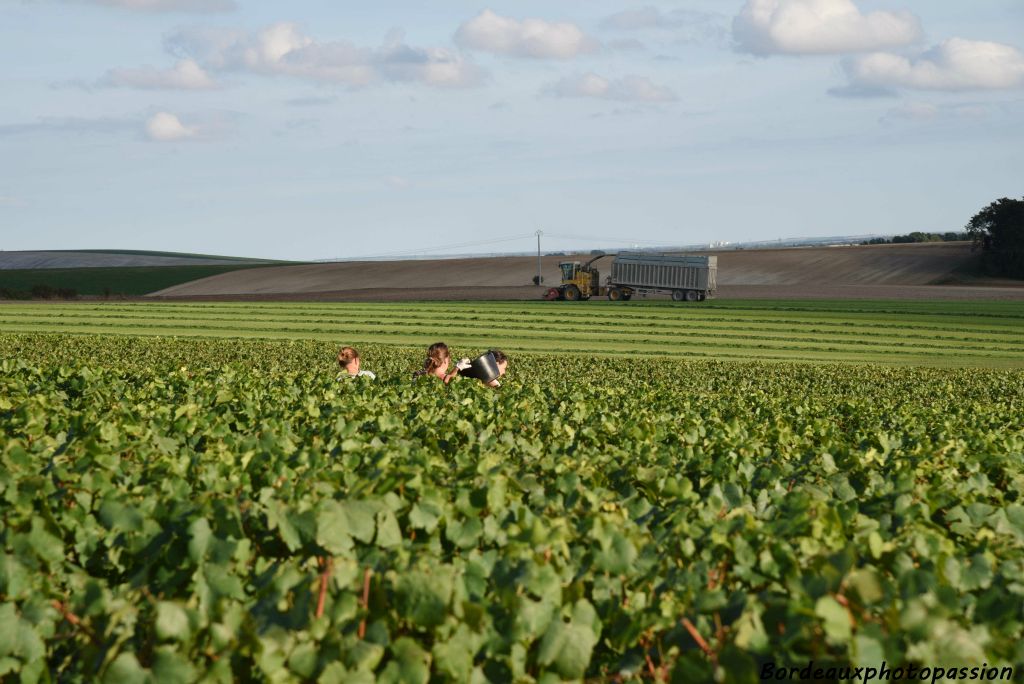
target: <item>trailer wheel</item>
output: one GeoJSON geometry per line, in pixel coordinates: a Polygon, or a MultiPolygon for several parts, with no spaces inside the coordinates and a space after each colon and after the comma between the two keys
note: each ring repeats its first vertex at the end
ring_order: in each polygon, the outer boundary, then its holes
{"type": "Polygon", "coordinates": [[[581,293],[578,287],[574,285],[570,285],[565,288],[564,293],[564,299],[571,301],[578,301],[581,297],[581,293]]]}
{"type": "Polygon", "coordinates": [[[626,294],[624,293],[622,297],[623,301],[628,301],[631,299],[632,295],[630,294],[626,294]]]}
{"type": "Polygon", "coordinates": [[[698,301],[705,301],[706,299],[706,293],[702,292],[698,294],[698,301]]]}
{"type": "Polygon", "coordinates": [[[689,302],[693,302],[698,300],[698,293],[692,290],[688,290],[685,294],[685,299],[689,302]]]}
{"type": "Polygon", "coordinates": [[[677,302],[684,300],[685,296],[684,292],[681,290],[674,290],[671,295],[672,300],[677,302]]]}
{"type": "Polygon", "coordinates": [[[616,287],[613,287],[609,289],[607,296],[610,301],[618,301],[624,298],[622,290],[616,287]]]}

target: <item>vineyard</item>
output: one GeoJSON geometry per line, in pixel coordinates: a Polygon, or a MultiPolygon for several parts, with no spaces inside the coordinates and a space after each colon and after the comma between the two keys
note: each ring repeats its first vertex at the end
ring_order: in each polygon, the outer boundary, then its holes
{"type": "Polygon", "coordinates": [[[14,304],[0,306],[0,330],[11,332],[63,332],[142,335],[311,339],[424,347],[438,339],[472,348],[498,347],[515,352],[612,356],[647,356],[751,360],[832,361],[939,366],[1024,368],[1024,309],[1019,302],[724,301],[682,306],[669,302],[634,302],[408,302],[388,304],[292,303],[118,303],[14,304]]]}
{"type": "Polygon", "coordinates": [[[137,305],[3,307],[0,366],[0,540],[0,675],[28,681],[107,682],[274,681],[366,682],[757,681],[764,667],[855,667],[1004,668],[1024,666],[1024,383],[1022,370],[657,358],[655,354],[694,354],[714,339],[738,356],[927,360],[940,365],[1022,365],[1021,314],[1008,309],[820,311],[709,307],[700,319],[659,307],[625,310],[641,318],[617,329],[606,307],[545,309],[507,305],[438,305],[439,327],[420,332],[409,308],[137,305]],[[448,385],[408,379],[423,351],[405,348],[453,320],[464,326],[443,336],[458,356],[495,344],[536,352],[576,340],[562,352],[599,347],[575,326],[603,330],[614,352],[631,344],[652,358],[591,358],[588,353],[515,355],[499,392],[465,379],[448,385]],[[344,318],[352,325],[347,341],[372,338],[389,344],[360,344],[364,363],[379,379],[337,382],[333,355],[344,318]],[[193,335],[233,334],[236,340],[9,332],[37,329],[167,334],[168,328],[193,335]],[[331,341],[239,339],[264,332],[331,341]]]}

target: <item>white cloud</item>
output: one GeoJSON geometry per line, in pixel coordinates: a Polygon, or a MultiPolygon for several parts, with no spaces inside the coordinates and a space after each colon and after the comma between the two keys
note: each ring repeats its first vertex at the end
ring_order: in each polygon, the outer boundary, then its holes
{"type": "Polygon", "coordinates": [[[1012,46],[991,42],[950,38],[915,58],[884,52],[874,53],[850,59],[844,65],[852,88],[904,89],[949,91],[1010,89],[1024,87],[1024,54],[1012,46]]]}
{"type": "Polygon", "coordinates": [[[862,14],[852,0],[749,0],[733,21],[733,35],[739,50],[759,55],[780,54],[833,54],[871,51],[907,45],[921,39],[920,23],[916,16],[906,11],[894,12],[878,11],[862,14]]]}
{"type": "Polygon", "coordinates": [[[465,48],[518,57],[568,59],[597,49],[598,43],[571,22],[552,22],[531,18],[520,20],[500,16],[489,10],[485,11],[462,24],[455,33],[455,43],[465,48]]]}
{"type": "Polygon", "coordinates": [[[231,11],[237,7],[233,0],[78,0],[84,2],[120,8],[134,11],[155,12],[196,12],[207,13],[231,11]]]}
{"type": "Polygon", "coordinates": [[[302,33],[298,26],[292,23],[277,23],[255,33],[223,29],[185,29],[174,34],[166,40],[168,48],[175,53],[191,56],[208,69],[216,71],[236,71],[297,77],[323,83],[340,83],[362,87],[380,81],[412,81],[440,87],[462,87],[476,85],[482,79],[483,71],[453,51],[442,48],[419,48],[404,44],[397,34],[379,48],[359,47],[344,41],[320,42],[302,33]]]}
{"type": "Polygon", "coordinates": [[[165,112],[158,112],[148,119],[145,125],[145,131],[150,140],[161,142],[184,140],[197,137],[199,128],[186,126],[173,114],[165,112]]]}
{"type": "Polygon", "coordinates": [[[545,91],[550,94],[562,97],[584,97],[622,101],[653,102],[664,102],[676,100],[675,94],[671,89],[654,84],[646,77],[631,75],[618,79],[610,80],[592,72],[586,74],[565,78],[548,86],[545,91]]]}
{"type": "Polygon", "coordinates": [[[157,69],[149,66],[133,69],[112,69],[99,81],[98,86],[121,87],[141,89],[160,89],[205,90],[216,88],[217,85],[207,72],[193,59],[182,59],[172,69],[157,69]]]}
{"type": "Polygon", "coordinates": [[[396,175],[392,175],[385,178],[385,183],[390,187],[397,190],[404,190],[409,188],[413,185],[410,180],[404,177],[396,175]]]}

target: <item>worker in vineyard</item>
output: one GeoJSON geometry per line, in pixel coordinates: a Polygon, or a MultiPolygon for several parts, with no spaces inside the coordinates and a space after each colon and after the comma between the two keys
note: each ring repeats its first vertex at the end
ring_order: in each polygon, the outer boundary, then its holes
{"type": "Polygon", "coordinates": [[[371,379],[376,379],[376,375],[372,372],[367,370],[360,370],[361,362],[359,354],[357,350],[350,346],[344,346],[339,351],[337,359],[341,371],[338,377],[339,380],[343,380],[358,377],[368,377],[371,379]]]}
{"type": "Polygon", "coordinates": [[[493,349],[488,351],[471,361],[467,358],[461,359],[457,364],[451,376],[459,375],[463,377],[468,377],[480,380],[484,384],[491,387],[500,387],[500,378],[505,374],[508,364],[508,358],[501,350],[493,349]]]}
{"type": "Polygon", "coordinates": [[[422,377],[427,376],[440,378],[446,384],[454,377],[454,373],[450,374],[448,372],[451,360],[448,346],[442,342],[438,342],[433,344],[428,348],[427,355],[422,368],[414,372],[413,378],[417,380],[422,377]]]}
{"type": "Polygon", "coordinates": [[[498,371],[498,377],[483,383],[491,387],[500,387],[501,384],[499,379],[505,374],[508,364],[508,358],[501,350],[493,349],[486,352],[493,357],[498,371]]]}

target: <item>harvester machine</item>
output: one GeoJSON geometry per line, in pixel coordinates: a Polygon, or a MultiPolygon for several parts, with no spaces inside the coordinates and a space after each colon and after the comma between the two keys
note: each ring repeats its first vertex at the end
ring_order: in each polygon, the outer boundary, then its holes
{"type": "Polygon", "coordinates": [[[605,282],[601,283],[599,271],[593,267],[593,262],[608,255],[600,254],[583,263],[576,261],[559,263],[562,278],[560,286],[548,289],[544,297],[549,300],[562,299],[571,301],[586,300],[596,296],[607,296],[610,301],[628,300],[637,295],[667,294],[675,301],[701,302],[715,293],[717,277],[717,255],[697,256],[636,253],[619,253],[615,258],[605,282]]]}
{"type": "MultiPolygon", "coordinates": [[[[600,254],[583,263],[579,261],[563,262],[558,265],[561,272],[561,284],[557,287],[549,288],[545,295],[545,299],[552,300],[567,300],[571,301],[586,300],[593,296],[601,296],[609,294],[609,288],[600,283],[600,272],[593,266],[594,262],[609,255],[605,254],[600,254]]],[[[616,299],[629,299],[629,295],[624,295],[620,292],[616,299]]]]}

